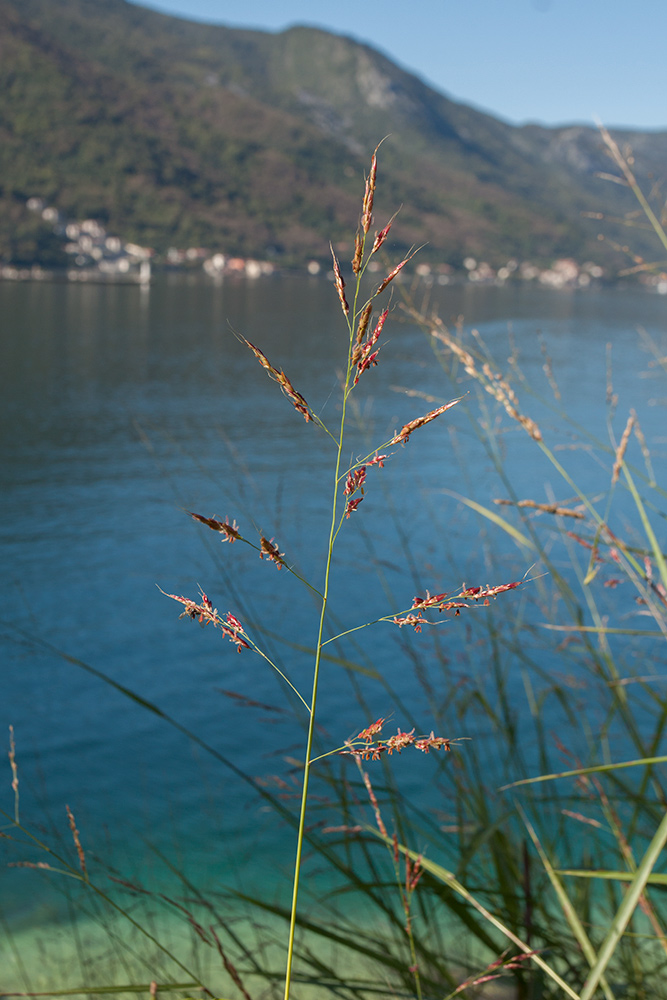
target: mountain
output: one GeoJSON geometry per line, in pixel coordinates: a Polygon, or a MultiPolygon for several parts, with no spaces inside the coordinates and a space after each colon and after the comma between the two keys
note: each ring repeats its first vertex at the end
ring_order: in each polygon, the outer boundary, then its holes
{"type": "MultiPolygon", "coordinates": [[[[277,34],[192,23],[138,7],[123,0],[0,0],[0,260],[52,260],[59,252],[52,237],[24,207],[29,197],[41,197],[71,218],[96,218],[110,231],[163,253],[170,246],[200,245],[233,254],[268,256],[289,262],[327,255],[328,240],[343,241],[356,226],[363,173],[373,149],[384,136],[376,216],[381,226],[399,204],[405,205],[394,228],[396,251],[427,242],[425,256],[458,265],[468,254],[499,263],[509,258],[545,260],[558,256],[599,259],[611,251],[597,240],[600,222],[581,217],[583,212],[622,215],[636,208],[630,191],[595,177],[612,168],[596,131],[579,125],[566,128],[515,127],[447,98],[367,45],[313,28],[296,27],[277,34]]],[[[640,179],[659,182],[667,164],[667,133],[615,132],[616,140],[633,148],[640,179]]],[[[630,242],[639,253],[654,253],[645,233],[636,229],[630,242]]]]}

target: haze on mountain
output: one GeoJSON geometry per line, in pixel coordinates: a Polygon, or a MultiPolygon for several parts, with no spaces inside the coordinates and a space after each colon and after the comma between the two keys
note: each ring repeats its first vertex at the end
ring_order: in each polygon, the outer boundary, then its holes
{"type": "MultiPolygon", "coordinates": [[[[189,22],[117,0],[0,0],[0,261],[60,263],[62,246],[25,204],[30,197],[40,197],[71,219],[95,218],[111,232],[164,253],[169,246],[200,246],[234,255],[268,257],[286,264],[327,258],[329,238],[343,250],[357,224],[360,189],[372,150],[384,136],[376,217],[379,229],[399,205],[404,205],[393,231],[395,251],[427,243],[422,258],[459,265],[469,255],[500,264],[511,258],[547,262],[558,256],[605,261],[613,251],[597,239],[602,223],[590,213],[621,217],[635,209],[631,193],[620,185],[605,183],[596,174],[614,171],[595,128],[577,127],[512,126],[440,94],[369,46],[315,28],[295,27],[276,34],[189,22]]],[[[667,133],[615,132],[617,141],[632,148],[639,179],[653,186],[662,179],[667,158],[667,133]]],[[[652,253],[650,236],[636,228],[630,241],[636,253],[652,253]]],[[[614,237],[630,243],[626,230],[617,228],[614,237]]]]}

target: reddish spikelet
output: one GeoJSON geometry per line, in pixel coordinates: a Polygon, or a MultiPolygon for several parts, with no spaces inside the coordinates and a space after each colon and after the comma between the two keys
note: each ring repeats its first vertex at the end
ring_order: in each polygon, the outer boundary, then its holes
{"type": "Polygon", "coordinates": [[[400,753],[404,748],[414,743],[414,729],[409,732],[402,732],[399,727],[397,734],[386,740],[386,745],[389,756],[394,752],[400,753]]]}
{"type": "Polygon", "coordinates": [[[364,307],[360,315],[356,336],[355,345],[352,356],[352,363],[357,365],[361,352],[363,339],[367,330],[372,312],[373,307],[373,303],[369,300],[364,307]]]}
{"type": "Polygon", "coordinates": [[[377,296],[383,292],[386,288],[394,279],[408,262],[412,259],[418,250],[414,250],[405,258],[389,273],[378,287],[374,295],[377,296]]]}
{"type": "Polygon", "coordinates": [[[352,359],[353,363],[357,365],[357,371],[355,375],[354,384],[357,384],[361,375],[367,369],[377,364],[377,358],[379,353],[379,349],[373,353],[372,350],[379,338],[388,314],[388,309],[384,309],[380,315],[377,323],[373,331],[368,339],[365,343],[356,345],[352,359]]]}
{"type": "Polygon", "coordinates": [[[330,243],[330,248],[332,256],[334,276],[336,289],[338,293],[339,299],[345,316],[349,316],[349,306],[346,299],[345,292],[345,283],[341,273],[339,264],[332,246],[330,243]]]}
{"type": "Polygon", "coordinates": [[[376,453],[373,459],[369,462],[367,464],[368,467],[375,465],[383,469],[384,463],[388,456],[386,455],[380,455],[376,453]]]}
{"type": "Polygon", "coordinates": [[[278,381],[284,394],[289,398],[296,410],[302,414],[307,422],[311,421],[312,417],[306,400],[293,386],[286,374],[281,370],[279,374],[278,381]]]}
{"type": "Polygon", "coordinates": [[[348,745],[347,749],[339,751],[342,754],[352,755],[359,760],[371,760],[375,761],[381,759],[381,755],[388,749],[384,743],[379,743],[366,747],[358,748],[348,745]]]}
{"type": "Polygon", "coordinates": [[[364,240],[359,230],[356,231],[355,238],[355,249],[354,256],[351,263],[353,272],[357,276],[361,269],[363,253],[364,240]]]}
{"type": "Polygon", "coordinates": [[[430,749],[438,749],[443,748],[447,751],[451,751],[451,740],[441,737],[436,737],[433,731],[431,731],[430,736],[414,741],[414,746],[425,753],[428,753],[430,749]]]}
{"type": "Polygon", "coordinates": [[[382,246],[386,240],[394,220],[396,217],[397,213],[395,213],[384,228],[380,231],[376,232],[374,242],[371,251],[371,255],[377,252],[382,246]]]}
{"type": "Polygon", "coordinates": [[[222,540],[231,543],[242,537],[238,529],[235,519],[231,525],[227,517],[224,522],[212,518],[208,518],[189,511],[187,513],[194,519],[204,524],[213,530],[222,533],[224,536],[222,540]]]}
{"type": "Polygon", "coordinates": [[[427,624],[428,620],[422,617],[421,614],[417,615],[410,614],[403,617],[395,616],[392,621],[401,628],[404,625],[414,626],[415,632],[420,633],[422,624],[427,624]]]}
{"type": "Polygon", "coordinates": [[[377,146],[372,158],[370,171],[366,183],[362,209],[361,228],[365,236],[369,231],[372,220],[372,215],[377,174],[377,146]]]}
{"type": "Polygon", "coordinates": [[[77,829],[74,816],[68,804],[66,808],[70,827],[77,852],[80,868],[85,880],[88,880],[87,868],[86,864],[85,855],[81,843],[78,829],[77,829]]]}
{"type": "Polygon", "coordinates": [[[406,890],[409,894],[413,892],[422,876],[423,872],[421,865],[421,855],[418,856],[413,865],[409,866],[409,859],[406,854],[406,890]]]}
{"type": "Polygon", "coordinates": [[[362,465],[348,474],[344,491],[344,495],[350,496],[360,489],[363,494],[366,475],[366,466],[362,465]]]}
{"type": "Polygon", "coordinates": [[[367,742],[373,742],[375,738],[381,731],[385,720],[384,718],[380,718],[359,733],[357,738],[365,740],[367,742]]]}
{"type": "Polygon", "coordinates": [[[222,621],[206,594],[202,592],[200,603],[180,596],[166,593],[159,588],[164,595],[184,605],[185,609],[179,617],[182,618],[187,616],[193,620],[197,619],[203,627],[209,623],[220,630],[224,636],[237,646],[238,653],[243,648],[251,648],[242,636],[244,629],[240,622],[229,612],[226,623],[222,621]]]}
{"type": "Polygon", "coordinates": [[[459,397],[406,424],[394,437],[390,442],[391,445],[407,442],[411,434],[416,430],[433,420],[460,401],[464,397],[459,397]]]}
{"type": "Polygon", "coordinates": [[[414,598],[412,608],[415,609],[425,609],[431,607],[438,607],[441,612],[444,608],[447,595],[446,593],[431,595],[427,590],[426,595],[424,598],[418,596],[414,598]]]}
{"type": "Polygon", "coordinates": [[[464,598],[471,599],[476,601],[485,598],[494,597],[500,593],[515,589],[521,586],[522,580],[500,585],[493,587],[487,586],[486,588],[476,587],[467,588],[463,586],[460,596],[464,598]]]}
{"type": "Polygon", "coordinates": [[[260,537],[260,559],[263,559],[265,555],[269,559],[267,560],[274,562],[279,570],[285,564],[284,559],[284,554],[279,551],[278,546],[273,544],[274,539],[268,540],[262,535],[260,537]]]}
{"type": "Polygon", "coordinates": [[[283,371],[272,366],[262,351],[242,336],[241,338],[255,355],[262,366],[268,371],[270,376],[279,384],[284,394],[292,403],[296,410],[302,414],[307,423],[312,420],[309,407],[306,400],[300,393],[296,391],[289,379],[283,371]]]}
{"type": "Polygon", "coordinates": [[[345,510],[345,518],[349,518],[352,512],[356,511],[363,499],[363,497],[358,497],[360,498],[349,500],[347,503],[345,510]]]}

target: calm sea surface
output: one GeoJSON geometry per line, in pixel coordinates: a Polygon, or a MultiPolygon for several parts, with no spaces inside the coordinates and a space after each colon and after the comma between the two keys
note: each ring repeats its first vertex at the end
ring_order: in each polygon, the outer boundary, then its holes
{"type": "MultiPolygon", "coordinates": [[[[203,885],[230,884],[283,900],[292,860],[292,832],[245,780],[173,726],[83,667],[83,663],[147,700],[290,805],[298,792],[294,760],[300,758],[303,714],[277,674],[251,651],[240,655],[215,632],[178,619],[179,607],[159,591],[196,597],[201,586],[221,612],[232,611],[294,682],[307,694],[318,609],[306,587],[241,544],[225,545],[184,512],[234,519],[249,540],[275,537],[288,562],[316,586],[321,584],[331,490],[332,447],[327,437],[295,413],[234,332],[258,344],[331,425],[338,419],[338,376],[346,348],[335,292],[327,281],[286,279],[220,284],[159,278],[150,288],[0,283],[0,564],[2,571],[0,734],[14,726],[22,822],[44,840],[71,852],[65,805],[72,807],[86,849],[129,879],[166,886],[170,870],[157,859],[156,849],[203,885]]],[[[369,469],[365,500],[342,529],[332,588],[332,633],[409,607],[415,593],[521,578],[530,564],[509,539],[451,496],[452,491],[486,504],[507,494],[474,431],[480,419],[499,423],[499,447],[518,495],[541,501],[573,495],[528,437],[466,383],[450,384],[421,332],[399,320],[389,320],[379,366],[361,379],[347,454],[366,455],[409,420],[470,387],[468,399],[395,451],[384,469],[369,469]]],[[[585,448],[588,434],[607,442],[608,356],[618,405],[617,436],[631,406],[637,410],[663,487],[667,393],[646,346],[646,333],[666,355],[665,300],[634,291],[579,292],[465,287],[438,290],[434,301],[446,322],[462,314],[466,328],[477,327],[501,368],[516,347],[521,370],[539,396],[518,387],[522,408],[535,418],[585,492],[605,491],[610,477],[585,448]],[[555,405],[545,373],[545,348],[563,399],[555,405]],[[558,408],[563,407],[580,427],[563,432],[558,408]]],[[[419,683],[421,637],[383,623],[329,648],[341,662],[327,662],[321,694],[321,751],[332,748],[380,715],[407,726],[397,707],[403,700],[422,733],[434,727],[433,705],[448,699],[442,679],[419,683]]],[[[3,919],[21,936],[53,926],[67,917],[67,896],[47,873],[3,868],[3,919]]],[[[483,672],[485,624],[481,614],[476,621],[444,625],[438,636],[450,662],[478,641],[483,672]]],[[[435,807],[426,758],[422,774],[405,780],[419,807],[435,807]]],[[[28,847],[0,841],[3,862],[43,859],[28,847]]],[[[14,815],[10,768],[5,758],[0,807],[14,815]]],[[[508,665],[511,690],[518,706],[526,702],[524,686],[508,665]]],[[[492,614],[512,616],[512,593],[493,605],[492,614]]],[[[541,668],[558,670],[556,654],[540,650],[541,668]]],[[[484,756],[484,732],[475,735],[484,756]]]]}

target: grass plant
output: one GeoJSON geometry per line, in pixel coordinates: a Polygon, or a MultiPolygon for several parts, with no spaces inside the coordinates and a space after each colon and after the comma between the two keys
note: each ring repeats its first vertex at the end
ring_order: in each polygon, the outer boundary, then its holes
{"type": "MultiPolygon", "coordinates": [[[[98,676],[183,733],[251,786],[294,832],[295,856],[290,906],[231,890],[222,896],[202,891],[167,861],[177,890],[167,897],[125,879],[129,895],[180,913],[199,949],[208,948],[237,996],[250,997],[259,986],[270,996],[447,998],[513,996],[518,1000],[667,997],[663,854],[667,838],[667,798],[664,779],[667,696],[663,689],[662,644],[667,636],[667,560],[661,535],[665,498],[636,412],[618,423],[619,401],[609,380],[606,441],[563,413],[548,356],[544,368],[551,399],[536,400],[538,389],[527,381],[515,350],[505,371],[476,332],[449,325],[405,291],[401,308],[407,320],[422,329],[451,389],[386,440],[371,443],[360,458],[350,450],[359,394],[378,361],[387,322],[399,312],[390,297],[413,251],[374,278],[394,219],[371,235],[378,164],[376,148],[366,179],[348,286],[334,248],[331,263],[341,316],[343,362],[335,424],[313,409],[282,368],[272,365],[261,348],[242,338],[268,376],[330,451],[330,514],[320,580],[306,579],[273,537],[247,537],[234,519],[189,515],[224,542],[248,546],[273,571],[294,575],[319,606],[317,634],[299,647],[312,655],[311,687],[304,691],[266,649],[263,634],[230,612],[219,613],[207,595],[168,594],[183,608],[181,616],[218,629],[242,657],[258,656],[290,690],[304,737],[299,767],[298,811],[140,695],[98,672],[98,676]],[[505,495],[483,502],[443,487],[442,496],[513,548],[488,557],[495,584],[463,585],[448,593],[394,594],[384,578],[387,614],[338,625],[330,587],[338,548],[368,489],[382,490],[382,467],[400,461],[402,447],[456,405],[493,463],[505,495]],[[355,737],[325,743],[318,735],[318,700],[323,679],[341,645],[381,622],[393,625],[433,718],[425,726],[378,671],[372,676],[401,723],[396,734],[367,702],[367,688],[356,688],[366,724],[355,737]],[[559,493],[518,495],[503,458],[510,429],[526,437],[541,463],[561,483],[559,493]],[[285,933],[267,956],[247,947],[226,915],[238,903],[285,933]],[[403,766],[409,753],[411,769],[428,754],[434,807],[415,807],[405,793],[403,766]],[[302,908],[305,853],[334,878],[335,888],[309,913],[302,908]],[[573,439],[600,463],[597,489],[578,483],[581,466],[569,467],[558,446],[573,439]],[[450,617],[467,637],[458,663],[451,662],[435,623],[450,617]],[[329,796],[324,807],[311,790],[316,779],[329,796]]],[[[25,864],[65,876],[101,905],[116,911],[165,965],[164,979],[128,983],[114,992],[198,991],[220,996],[195,956],[186,960],[144,919],[100,887],[86,859],[85,842],[69,809],[70,851],[56,849],[21,823],[18,758],[12,737],[10,752],[14,813],[5,813],[5,830],[46,859],[25,864]]],[[[629,162],[602,132],[623,180],[633,187],[629,162]]],[[[663,351],[650,343],[656,365],[664,365],[663,351]]],[[[406,566],[415,561],[401,532],[406,566]]],[[[648,220],[661,233],[657,215],[648,220]]]]}

